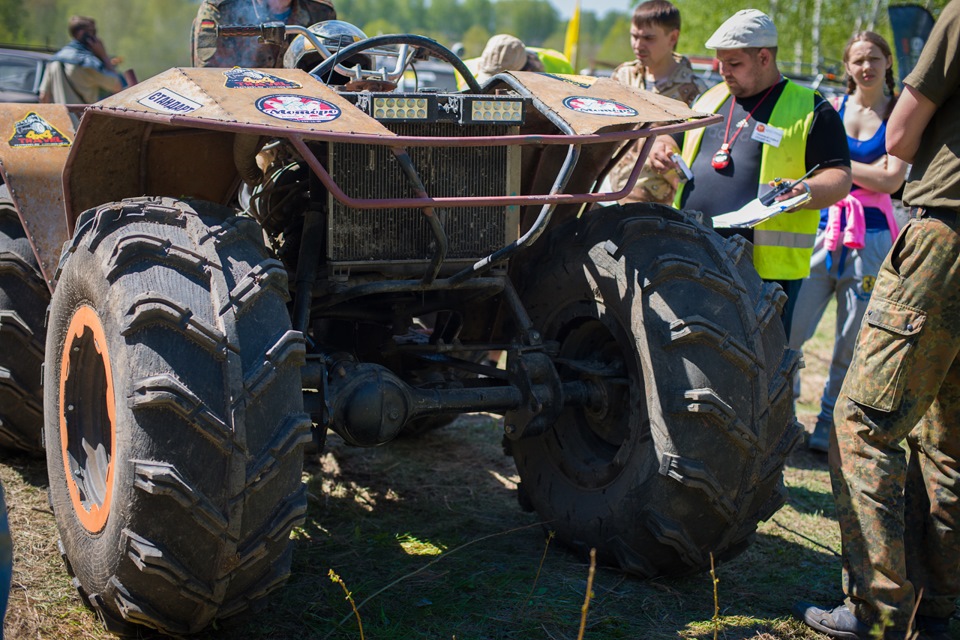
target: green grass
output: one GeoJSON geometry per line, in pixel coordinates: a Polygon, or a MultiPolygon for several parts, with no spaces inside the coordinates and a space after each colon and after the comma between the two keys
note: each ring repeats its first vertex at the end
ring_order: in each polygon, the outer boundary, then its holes
{"type": "Polygon", "coordinates": [[[833,348],[836,317],[836,300],[831,300],[824,313],[816,333],[804,346],[804,360],[807,366],[801,373],[801,393],[797,403],[797,409],[798,417],[802,419],[808,414],[813,414],[814,421],[819,410],[819,402],[829,367],[833,348]]]}
{"type": "MultiPolygon", "coordinates": [[[[465,640],[576,640],[589,569],[587,561],[551,540],[535,515],[522,512],[516,504],[516,475],[511,460],[502,454],[500,422],[488,416],[472,416],[420,440],[401,440],[376,449],[353,449],[332,435],[323,456],[310,461],[304,472],[310,495],[306,522],[293,533],[296,546],[291,580],[271,597],[263,610],[223,623],[195,637],[203,640],[360,639],[356,617],[341,585],[330,580],[329,571],[335,571],[358,607],[366,640],[454,639],[465,640]]],[[[791,494],[787,505],[759,528],[755,543],[737,558],[718,567],[719,638],[726,640],[823,639],[790,617],[790,606],[799,599],[831,604],[840,600],[839,539],[825,457],[799,449],[790,456],[784,475],[791,494]]],[[[44,465],[13,458],[0,467],[0,476],[6,488],[16,549],[14,584],[6,628],[6,638],[108,638],[92,613],[83,607],[57,556],[55,520],[46,503],[44,465]]],[[[588,640],[712,639],[715,632],[713,586],[709,575],[640,581],[603,566],[597,568],[584,638],[588,640]]],[[[808,348],[806,377],[821,376],[829,353],[829,316],[808,348]]],[[[815,417],[819,389],[813,384],[808,404],[801,404],[800,417],[809,429],[815,417]]]]}

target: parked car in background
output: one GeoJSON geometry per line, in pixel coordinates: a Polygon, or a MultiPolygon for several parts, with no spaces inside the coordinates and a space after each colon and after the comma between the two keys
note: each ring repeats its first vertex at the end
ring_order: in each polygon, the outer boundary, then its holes
{"type": "Polygon", "coordinates": [[[0,44],[0,102],[9,102],[30,103],[39,101],[39,90],[45,69],[51,57],[55,50],[42,47],[34,47],[27,45],[20,45],[0,44]]]}

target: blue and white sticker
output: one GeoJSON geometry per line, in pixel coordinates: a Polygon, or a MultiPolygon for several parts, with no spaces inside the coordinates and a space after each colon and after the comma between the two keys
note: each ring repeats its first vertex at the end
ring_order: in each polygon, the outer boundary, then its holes
{"type": "Polygon", "coordinates": [[[569,96],[563,100],[563,105],[567,108],[577,112],[591,115],[595,115],[619,117],[633,117],[639,115],[636,110],[626,105],[610,100],[581,96],[569,96]]]}
{"type": "Polygon", "coordinates": [[[161,88],[138,100],[138,103],[144,106],[164,113],[177,115],[189,113],[202,107],[203,105],[177,93],[167,88],[161,88]]]}
{"type": "Polygon", "coordinates": [[[341,109],[328,101],[313,97],[290,94],[275,94],[259,98],[255,104],[256,108],[263,113],[272,117],[287,121],[303,123],[320,124],[330,122],[341,116],[341,109]]]}

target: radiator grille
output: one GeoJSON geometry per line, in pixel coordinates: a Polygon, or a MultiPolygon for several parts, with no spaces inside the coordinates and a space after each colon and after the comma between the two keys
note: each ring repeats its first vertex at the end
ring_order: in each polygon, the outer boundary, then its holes
{"type": "MultiPolygon", "coordinates": [[[[348,208],[331,197],[328,231],[328,259],[334,263],[348,264],[390,260],[425,261],[431,257],[436,242],[420,209],[359,210],[348,208]]],[[[409,148],[411,158],[429,194],[434,197],[495,196],[518,192],[511,182],[518,174],[519,147],[474,147],[463,145],[449,148],[409,148]]],[[[357,198],[408,198],[414,196],[390,148],[339,143],[331,145],[328,168],[334,180],[349,196],[357,198]]],[[[516,237],[517,207],[439,208],[435,211],[447,234],[449,243],[448,260],[473,260],[491,253],[516,237]]],[[[505,134],[505,127],[483,125],[463,126],[453,123],[398,123],[387,125],[399,135],[434,136],[484,136],[505,134]]]]}

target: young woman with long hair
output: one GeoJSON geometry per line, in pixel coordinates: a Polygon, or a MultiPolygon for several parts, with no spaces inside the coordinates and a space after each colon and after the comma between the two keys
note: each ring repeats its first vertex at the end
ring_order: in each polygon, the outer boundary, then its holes
{"type": "Polygon", "coordinates": [[[821,408],[814,431],[808,442],[809,449],[827,452],[833,424],[833,412],[843,379],[851,360],[858,331],[880,266],[898,233],[890,195],[898,190],[903,183],[906,170],[905,162],[887,154],[885,143],[886,121],[896,101],[890,45],[879,35],[868,30],[853,35],[844,48],[843,60],[847,77],[847,94],[833,101],[843,120],[850,149],[853,187],[849,196],[823,212],[811,264],[811,275],[802,283],[793,314],[789,347],[799,349],[813,335],[830,298],[837,300],[835,343],[828,375],[821,398],[821,408]]]}

